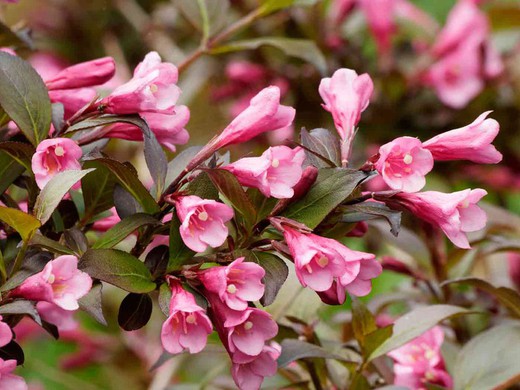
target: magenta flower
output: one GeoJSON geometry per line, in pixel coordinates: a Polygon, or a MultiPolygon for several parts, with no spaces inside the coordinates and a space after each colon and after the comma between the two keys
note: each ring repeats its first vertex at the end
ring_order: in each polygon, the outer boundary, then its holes
{"type": "Polygon", "coordinates": [[[275,146],[268,149],[259,157],[249,157],[241,159],[224,167],[235,175],[240,183],[244,186],[258,188],[266,197],[285,198],[291,198],[294,194],[293,187],[300,181],[303,172],[302,165],[305,158],[304,150],[298,147],[294,149],[284,146],[275,146]]]}
{"type": "Polygon", "coordinates": [[[108,216],[95,221],[92,225],[92,230],[94,230],[100,232],[105,232],[113,227],[118,223],[121,221],[121,220],[117,212],[115,207],[113,207],[106,211],[110,213],[110,215],[108,216]]]}
{"type": "Polygon", "coordinates": [[[163,324],[161,334],[161,341],[164,349],[170,353],[175,354],[187,350],[191,353],[198,353],[206,346],[208,336],[212,331],[212,325],[203,308],[196,304],[194,296],[182,288],[183,287],[177,282],[172,285],[172,297],[170,303],[170,315],[163,324]]]}
{"type": "Polygon", "coordinates": [[[16,369],[17,363],[15,359],[9,360],[5,360],[0,357],[0,389],[19,390],[27,390],[28,387],[25,381],[22,377],[12,374],[12,372],[16,369]]]}
{"type": "Polygon", "coordinates": [[[408,192],[415,192],[421,190],[425,184],[425,175],[431,171],[434,165],[434,161],[431,153],[422,146],[421,141],[416,138],[410,137],[400,137],[382,146],[379,150],[380,156],[375,165],[376,169],[382,176],[387,185],[393,189],[408,192]]]}
{"type": "Polygon", "coordinates": [[[74,89],[99,85],[103,84],[112,78],[115,73],[115,63],[112,57],[104,57],[98,59],[81,63],[65,68],[53,76],[45,80],[45,84],[49,90],[53,90],[74,89]]]}
{"type": "Polygon", "coordinates": [[[486,224],[487,218],[486,214],[477,204],[480,199],[488,193],[482,189],[467,189],[449,194],[434,191],[430,191],[418,193],[400,193],[395,195],[387,201],[390,205],[395,204],[409,210],[418,217],[435,226],[438,226],[455,245],[461,248],[471,248],[465,233],[478,231],[484,228],[486,224]]]}
{"type": "Polygon", "coordinates": [[[36,152],[32,158],[32,167],[37,185],[41,189],[59,172],[70,170],[80,170],[81,166],[78,160],[82,157],[82,150],[73,140],[66,138],[55,138],[42,141],[36,148],[36,152]]]}
{"type": "Polygon", "coordinates": [[[92,285],[92,280],[89,275],[77,269],[78,260],[75,256],[67,255],[63,255],[47,263],[41,272],[29,277],[18,287],[12,291],[12,295],[22,297],[30,300],[51,302],[65,310],[74,310],[79,309],[78,300],[89,292],[92,285]]]}
{"type": "Polygon", "coordinates": [[[2,347],[6,345],[12,340],[13,336],[11,329],[8,324],[2,321],[4,319],[3,318],[0,314],[0,347],[2,347]]]}
{"type": "Polygon", "coordinates": [[[63,104],[64,108],[64,117],[67,119],[91,102],[97,97],[97,93],[95,89],[86,87],[88,88],[69,89],[49,90],[49,97],[52,103],[59,103],[63,104]]]}
{"type": "MultiPolygon", "coordinates": [[[[170,151],[175,152],[176,148],[175,145],[183,145],[187,143],[189,139],[189,134],[185,128],[190,118],[190,114],[189,109],[185,106],[181,105],[175,107],[175,114],[148,113],[150,112],[141,113],[141,117],[145,120],[156,137],[159,143],[169,149],[170,151]]],[[[134,141],[143,141],[143,134],[141,129],[131,124],[121,122],[108,126],[108,132],[105,136],[111,138],[116,138],[134,141]]]]}
{"type": "Polygon", "coordinates": [[[431,152],[435,160],[468,160],[477,163],[485,163],[494,164],[502,161],[502,155],[492,144],[498,133],[500,128],[499,123],[495,120],[490,118],[486,119],[491,110],[482,114],[474,121],[469,125],[440,134],[423,143],[423,147],[431,152]]]}
{"type": "Polygon", "coordinates": [[[249,262],[244,262],[244,256],[237,259],[225,267],[213,267],[200,273],[199,278],[202,282],[207,290],[218,295],[221,300],[230,308],[234,310],[245,310],[248,306],[248,301],[257,301],[263,296],[265,287],[262,282],[265,272],[263,268],[257,264],[249,262]]]}
{"type": "Polygon", "coordinates": [[[359,75],[353,70],[344,68],[336,71],[331,78],[326,78],[322,79],[319,87],[319,92],[324,102],[323,107],[332,114],[335,126],[342,140],[342,159],[346,162],[350,154],[351,146],[355,133],[355,129],[360,119],[362,113],[367,107],[373,91],[373,82],[368,74],[359,75]]]}
{"type": "Polygon", "coordinates": [[[202,199],[196,196],[184,196],[176,199],[175,204],[176,211],[181,223],[180,232],[183,242],[191,249],[196,252],[202,252],[206,250],[208,246],[216,248],[223,244],[228,235],[228,228],[224,224],[233,218],[233,209],[225,204],[212,200],[202,199]]]}
{"type": "Polygon", "coordinates": [[[259,356],[252,357],[238,353],[234,354],[233,357],[232,376],[239,389],[255,390],[259,389],[265,377],[275,375],[277,371],[277,359],[281,353],[281,347],[274,343],[270,346],[265,344],[259,356]]]}
{"type": "Polygon", "coordinates": [[[158,53],[154,52],[150,52],[145,57],[143,61],[135,68],[133,78],[126,83],[118,87],[107,97],[98,104],[104,106],[106,112],[116,114],[130,114],[144,112],[148,112],[168,114],[173,114],[176,101],[181,91],[176,84],[178,77],[177,68],[172,64],[162,62],[158,53]]]}

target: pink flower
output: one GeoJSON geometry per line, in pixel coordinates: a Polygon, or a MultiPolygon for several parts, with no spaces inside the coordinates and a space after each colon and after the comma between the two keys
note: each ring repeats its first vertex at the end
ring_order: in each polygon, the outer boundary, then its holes
{"type": "Polygon", "coordinates": [[[426,389],[425,383],[429,383],[442,385],[451,388],[452,384],[451,378],[444,368],[444,364],[440,349],[444,339],[444,333],[440,327],[436,326],[403,346],[387,354],[395,361],[394,367],[395,379],[394,384],[398,385],[407,386],[414,389],[426,389]]]}
{"type": "Polygon", "coordinates": [[[49,78],[45,80],[46,85],[49,90],[74,89],[93,86],[103,84],[112,78],[115,72],[115,63],[112,57],[105,57],[77,64],[66,68],[49,78]]]}
{"type": "Polygon", "coordinates": [[[12,340],[13,336],[11,329],[8,324],[2,321],[4,319],[3,318],[0,314],[0,347],[2,347],[8,344],[12,340]]]}
{"type": "Polygon", "coordinates": [[[201,351],[206,345],[208,336],[212,331],[212,325],[203,308],[196,304],[195,299],[192,294],[184,290],[180,284],[176,282],[172,287],[172,297],[170,303],[170,315],[164,323],[162,327],[161,336],[161,341],[165,350],[172,354],[176,354],[186,350],[193,354],[201,351]]]}
{"type": "Polygon", "coordinates": [[[240,257],[225,267],[213,267],[200,273],[199,278],[202,282],[207,290],[218,295],[221,300],[230,308],[234,310],[245,310],[248,306],[248,301],[257,301],[263,296],[265,287],[262,282],[265,272],[263,268],[257,264],[249,262],[244,262],[244,257],[240,257]]]}
{"type": "MultiPolygon", "coordinates": [[[[187,143],[189,139],[189,134],[185,128],[190,118],[190,114],[189,109],[185,106],[175,106],[175,114],[147,113],[149,112],[141,113],[141,117],[145,120],[161,145],[166,147],[173,152],[176,150],[175,145],[183,145],[187,143]]],[[[111,138],[117,138],[135,141],[143,141],[143,134],[140,128],[128,123],[117,123],[109,126],[109,129],[105,136],[111,138]]]]}
{"type": "Polygon", "coordinates": [[[5,390],[26,390],[28,389],[27,385],[22,377],[12,374],[12,372],[16,369],[17,363],[15,359],[9,360],[5,360],[0,357],[0,389],[5,390]]]}
{"type": "Polygon", "coordinates": [[[144,112],[148,112],[168,114],[173,114],[176,101],[180,93],[179,87],[175,84],[178,78],[177,68],[172,64],[162,62],[158,53],[154,52],[150,52],[145,57],[143,61],[135,68],[133,78],[126,83],[118,87],[107,97],[98,104],[105,107],[105,111],[109,113],[120,114],[130,114],[144,112]]]}
{"type": "Polygon", "coordinates": [[[421,141],[416,138],[410,137],[400,137],[382,146],[379,150],[380,156],[375,165],[376,169],[382,176],[387,185],[393,189],[408,192],[415,192],[421,190],[425,184],[425,175],[431,171],[434,165],[434,161],[431,153],[423,147],[421,141]]]}
{"type": "Polygon", "coordinates": [[[36,306],[38,313],[43,320],[56,326],[60,332],[65,331],[69,331],[77,329],[79,327],[79,323],[74,319],[73,315],[73,311],[66,310],[52,303],[44,301],[39,301],[36,306]]]}
{"type": "Polygon", "coordinates": [[[281,353],[281,347],[274,343],[270,346],[265,344],[259,355],[250,360],[250,356],[242,362],[238,353],[234,355],[234,360],[232,368],[232,375],[235,382],[239,389],[255,390],[259,389],[263,381],[264,377],[276,375],[277,369],[277,359],[281,353]]]}
{"type": "Polygon", "coordinates": [[[228,235],[228,228],[224,224],[233,218],[233,209],[225,204],[212,200],[208,200],[202,199],[196,196],[184,196],[176,199],[175,204],[177,215],[182,223],[180,229],[181,237],[186,245],[195,252],[202,252],[206,250],[208,246],[216,248],[223,244],[228,235]]]}
{"type": "Polygon", "coordinates": [[[105,232],[110,229],[114,226],[121,221],[121,220],[115,208],[116,207],[113,207],[106,211],[110,213],[110,215],[109,216],[102,218],[98,220],[93,223],[92,228],[93,230],[101,232],[105,232]]]}
{"type": "Polygon", "coordinates": [[[245,186],[257,188],[267,197],[284,198],[290,198],[294,195],[293,187],[300,181],[303,172],[302,165],[305,155],[304,150],[298,147],[294,149],[284,146],[275,146],[268,149],[259,157],[253,157],[243,158],[222,168],[233,173],[241,184],[245,186]]]}
{"type": "Polygon", "coordinates": [[[34,173],[36,182],[39,188],[43,188],[57,173],[67,170],[77,170],[82,169],[79,160],[82,155],[82,150],[73,140],[66,138],[55,138],[42,141],[37,147],[36,152],[32,158],[32,169],[34,173]]]}
{"type": "Polygon", "coordinates": [[[391,39],[396,29],[394,18],[394,11],[397,1],[393,0],[360,0],[360,4],[363,10],[368,23],[368,25],[376,41],[378,50],[381,55],[388,53],[391,49],[391,39]]]}
{"type": "Polygon", "coordinates": [[[52,103],[62,103],[64,107],[64,118],[67,119],[69,118],[78,111],[91,102],[97,97],[97,91],[93,88],[80,88],[76,89],[49,90],[49,96],[52,103]]]}
{"type": "Polygon", "coordinates": [[[499,132],[499,123],[495,120],[490,118],[486,119],[491,110],[482,114],[474,121],[469,125],[440,134],[423,143],[423,147],[431,152],[435,160],[468,160],[477,163],[489,163],[494,164],[502,161],[502,154],[491,144],[499,132]]]}
{"type": "Polygon", "coordinates": [[[47,263],[41,272],[29,277],[18,287],[12,291],[12,295],[22,297],[30,300],[51,302],[65,310],[74,310],[79,309],[78,300],[89,292],[92,285],[92,280],[89,275],[77,269],[78,260],[75,256],[67,255],[63,255],[47,263]]]}
{"type": "Polygon", "coordinates": [[[347,161],[350,154],[351,144],[355,133],[355,129],[360,119],[362,113],[367,107],[373,91],[373,82],[368,74],[358,75],[354,70],[342,68],[336,71],[331,78],[326,78],[322,79],[319,87],[319,92],[324,102],[323,107],[332,114],[335,126],[342,140],[342,160],[347,161]]]}
{"type": "Polygon", "coordinates": [[[486,213],[475,204],[488,193],[484,189],[465,190],[447,194],[434,191],[430,191],[418,193],[400,193],[387,200],[387,204],[401,206],[409,210],[418,217],[435,226],[441,228],[448,238],[457,246],[461,248],[471,248],[465,233],[477,231],[485,227],[487,219],[486,213]]]}

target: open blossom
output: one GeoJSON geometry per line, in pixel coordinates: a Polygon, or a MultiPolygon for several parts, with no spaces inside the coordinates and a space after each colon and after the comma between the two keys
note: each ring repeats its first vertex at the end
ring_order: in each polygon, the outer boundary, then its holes
{"type": "Polygon", "coordinates": [[[105,107],[105,111],[109,113],[120,114],[129,114],[145,112],[150,112],[168,114],[174,114],[175,104],[180,93],[180,90],[176,84],[178,77],[177,68],[172,64],[163,62],[157,52],[150,52],[145,57],[143,61],[135,68],[133,78],[126,83],[118,87],[107,97],[100,102],[99,105],[105,107]]]}
{"type": "Polygon", "coordinates": [[[170,303],[170,315],[163,324],[161,334],[161,341],[164,349],[170,353],[175,354],[187,350],[191,353],[198,353],[206,346],[208,336],[212,331],[212,325],[203,308],[196,304],[195,299],[192,294],[183,289],[180,283],[174,283],[172,287],[172,297],[170,303]]]}
{"type": "Polygon", "coordinates": [[[303,172],[302,165],[305,158],[305,154],[303,149],[299,148],[292,149],[286,146],[275,146],[268,149],[259,157],[251,157],[243,158],[222,168],[233,173],[241,184],[245,186],[257,188],[267,197],[284,198],[290,198],[294,195],[293,187],[300,181],[303,172]]]}
{"type": "MultiPolygon", "coordinates": [[[[189,139],[189,134],[185,127],[190,118],[190,110],[185,106],[181,105],[175,107],[175,114],[166,114],[146,112],[140,114],[142,118],[146,121],[152,131],[155,135],[159,143],[173,152],[176,150],[175,145],[183,145],[187,143],[189,139]]],[[[143,141],[143,134],[140,128],[129,123],[124,123],[121,122],[110,125],[105,137],[122,139],[134,141],[143,141]]]]}
{"type": "Polygon", "coordinates": [[[27,390],[28,387],[23,378],[18,376],[11,373],[16,369],[17,363],[14,359],[9,360],[5,360],[0,357],[0,389],[5,390],[27,390]]]}
{"type": "Polygon", "coordinates": [[[51,302],[55,304],[61,308],[67,310],[74,310],[79,309],[78,300],[89,292],[92,285],[92,280],[89,275],[77,269],[78,260],[75,256],[69,255],[63,255],[47,263],[41,272],[31,276],[12,292],[12,296],[19,296],[30,300],[51,302]]]}
{"type": "Polygon", "coordinates": [[[421,141],[416,138],[410,137],[400,137],[382,146],[379,150],[380,156],[375,165],[376,169],[382,176],[387,185],[393,189],[408,192],[416,192],[423,188],[425,184],[425,175],[433,169],[434,161],[431,152],[423,147],[421,141]]]}
{"type": "Polygon", "coordinates": [[[223,244],[228,235],[228,229],[225,223],[232,219],[234,213],[232,208],[222,203],[212,200],[202,199],[196,196],[184,196],[176,199],[175,204],[177,215],[181,221],[180,234],[183,241],[191,250],[198,252],[202,252],[206,250],[208,246],[216,248],[223,244]]]}
{"type": "Polygon", "coordinates": [[[465,233],[478,231],[485,227],[487,219],[486,213],[481,208],[477,206],[477,202],[488,193],[482,189],[468,189],[452,193],[443,193],[435,191],[429,191],[418,193],[398,193],[388,200],[387,204],[401,206],[410,211],[418,217],[435,226],[441,228],[448,238],[457,246],[461,248],[470,248],[469,242],[465,233]]]}
{"type": "Polygon", "coordinates": [[[66,138],[48,139],[43,141],[37,146],[36,151],[32,158],[32,169],[34,173],[36,182],[39,188],[43,188],[57,173],[67,170],[77,170],[82,169],[79,160],[82,155],[82,150],[73,140],[66,138]]]}
{"type": "Polygon", "coordinates": [[[69,89],[73,89],[98,85],[103,84],[112,78],[115,72],[115,63],[112,57],[104,57],[97,59],[84,62],[65,68],[53,76],[45,80],[45,84],[49,90],[69,89]]]}
{"type": "Polygon", "coordinates": [[[275,375],[277,371],[277,360],[281,353],[281,347],[275,343],[271,345],[264,345],[264,346],[260,354],[251,360],[249,356],[246,356],[246,359],[242,360],[239,353],[235,354],[232,369],[232,376],[239,389],[255,390],[259,389],[265,377],[275,375]]]}
{"type": "Polygon", "coordinates": [[[13,336],[11,329],[8,324],[2,321],[4,319],[3,318],[0,314],[0,347],[2,347],[6,345],[12,340],[13,336]]]}
{"type": "Polygon", "coordinates": [[[202,282],[207,290],[218,295],[221,300],[229,307],[234,310],[245,310],[248,306],[248,301],[257,301],[263,296],[265,287],[262,282],[265,272],[263,268],[257,264],[249,262],[244,262],[244,256],[235,260],[227,266],[223,267],[213,267],[200,273],[199,278],[202,282]]]}
{"type": "Polygon", "coordinates": [[[395,379],[394,384],[419,390],[426,389],[426,383],[436,384],[451,388],[452,384],[452,379],[446,371],[440,349],[444,339],[444,333],[440,327],[436,326],[399,348],[387,354],[395,361],[394,368],[395,379]]]}
{"type": "Polygon", "coordinates": [[[468,160],[477,163],[487,163],[494,164],[502,161],[502,155],[492,144],[498,133],[500,128],[499,123],[495,120],[487,117],[491,111],[482,114],[474,121],[469,125],[440,134],[423,143],[423,147],[431,152],[435,160],[468,160]]]}

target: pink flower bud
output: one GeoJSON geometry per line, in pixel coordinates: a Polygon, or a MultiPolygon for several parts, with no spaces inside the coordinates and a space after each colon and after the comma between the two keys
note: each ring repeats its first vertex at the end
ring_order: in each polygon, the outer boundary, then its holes
{"type": "Polygon", "coordinates": [[[46,85],[49,90],[74,89],[84,87],[88,87],[103,84],[112,78],[115,72],[115,63],[112,57],[105,57],[77,64],[66,68],[56,74],[52,77],[45,80],[46,85]]]}
{"type": "Polygon", "coordinates": [[[2,347],[6,345],[12,340],[13,336],[11,329],[8,324],[2,321],[4,319],[3,318],[0,314],[0,347],[2,347]]]}
{"type": "Polygon", "coordinates": [[[494,164],[502,161],[502,155],[492,144],[499,131],[499,123],[495,120],[490,118],[486,119],[491,110],[482,114],[474,121],[469,125],[440,134],[423,143],[423,147],[430,151],[435,160],[468,160],[477,163],[487,163],[494,164]]]}
{"type": "Polygon", "coordinates": [[[212,325],[203,308],[196,304],[194,296],[190,293],[184,290],[180,284],[175,282],[172,287],[172,297],[170,303],[170,315],[164,323],[162,327],[161,336],[161,341],[165,350],[172,354],[176,354],[186,350],[193,354],[201,351],[206,345],[208,336],[212,331],[212,325]]]}
{"type": "Polygon", "coordinates": [[[233,209],[225,204],[212,200],[208,200],[202,199],[196,196],[184,196],[176,199],[175,202],[176,213],[182,223],[180,229],[181,237],[186,245],[195,252],[202,252],[206,250],[208,246],[216,248],[223,244],[228,235],[228,228],[224,224],[233,218],[233,209]]]}
{"type": "Polygon", "coordinates": [[[42,141],[36,148],[36,152],[32,158],[32,169],[34,173],[36,182],[39,188],[43,188],[58,172],[69,170],[77,170],[82,169],[79,160],[82,155],[82,150],[74,141],[68,138],[55,138],[42,141]]]}
{"type": "Polygon", "coordinates": [[[304,150],[298,147],[294,149],[284,146],[275,146],[268,149],[259,157],[253,157],[243,158],[233,163],[223,167],[233,173],[241,184],[245,186],[257,188],[267,197],[284,198],[291,198],[294,194],[293,187],[300,181],[303,172],[302,165],[305,155],[304,150]]]}
{"type": "Polygon", "coordinates": [[[106,217],[102,218],[98,220],[93,223],[92,228],[93,230],[101,232],[105,232],[110,229],[114,226],[121,221],[121,220],[115,208],[116,207],[113,207],[106,212],[110,212],[110,215],[106,217]]]}
{"type": "Polygon", "coordinates": [[[361,221],[357,223],[356,224],[353,229],[349,231],[346,235],[348,237],[363,237],[368,231],[368,225],[366,221],[361,221]]]}
{"type": "Polygon", "coordinates": [[[145,58],[136,68],[132,79],[126,83],[118,87],[107,97],[98,104],[105,107],[105,111],[109,113],[118,114],[131,114],[143,112],[150,112],[168,114],[173,114],[176,101],[181,91],[176,84],[178,77],[177,68],[172,64],[161,62],[160,56],[155,52],[149,52],[145,58]]]}
{"type": "Polygon", "coordinates": [[[375,164],[376,169],[382,176],[387,185],[393,189],[408,192],[415,192],[421,190],[424,186],[426,182],[425,175],[432,170],[434,163],[431,152],[422,147],[421,141],[416,138],[410,137],[400,137],[382,146],[379,150],[380,157],[375,164]]]}
{"type": "Polygon", "coordinates": [[[250,390],[257,390],[261,387],[264,377],[273,376],[277,373],[277,359],[281,353],[281,347],[274,343],[270,346],[265,344],[259,355],[254,357],[253,360],[247,359],[242,362],[236,357],[241,354],[235,354],[232,369],[232,375],[235,382],[239,389],[250,390]]]}
{"type": "MultiPolygon", "coordinates": [[[[183,145],[187,143],[189,139],[189,135],[185,127],[190,118],[190,114],[189,109],[185,106],[175,106],[175,114],[147,113],[141,113],[141,117],[145,120],[161,145],[166,147],[173,152],[176,150],[175,145],[183,145]]],[[[140,128],[128,123],[116,123],[109,126],[108,132],[105,136],[111,138],[117,138],[135,141],[143,141],[143,134],[140,128]]]]}
{"type": "Polygon", "coordinates": [[[12,374],[12,372],[16,369],[17,363],[14,359],[9,360],[5,360],[0,357],[0,388],[4,389],[15,390],[27,390],[28,387],[25,381],[22,377],[12,374]]]}
{"type": "Polygon", "coordinates": [[[63,255],[47,263],[42,271],[27,278],[20,286],[13,290],[12,295],[25,298],[30,300],[50,302],[65,310],[74,310],[79,309],[78,300],[89,292],[92,285],[92,280],[89,275],[77,269],[78,260],[75,256],[67,255],[63,255]]]}
{"type": "Polygon", "coordinates": [[[217,294],[222,301],[230,308],[234,310],[245,310],[248,306],[248,301],[257,301],[263,296],[265,287],[262,282],[265,272],[263,268],[257,264],[249,262],[244,262],[244,256],[237,259],[225,267],[213,267],[200,273],[199,278],[209,292],[217,294]]]}
{"type": "Polygon", "coordinates": [[[481,208],[476,205],[479,200],[488,193],[482,189],[467,189],[449,194],[434,191],[430,191],[418,193],[399,193],[387,200],[387,204],[397,206],[401,206],[410,211],[418,217],[431,224],[440,228],[455,245],[461,248],[471,248],[465,233],[477,231],[485,227],[487,219],[486,213],[481,208]]]}

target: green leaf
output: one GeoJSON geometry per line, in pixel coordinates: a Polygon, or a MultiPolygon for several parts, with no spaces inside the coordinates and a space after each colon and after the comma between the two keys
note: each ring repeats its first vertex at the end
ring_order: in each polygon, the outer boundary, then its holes
{"type": "Polygon", "coordinates": [[[19,210],[0,206],[0,219],[5,223],[10,226],[19,233],[23,240],[25,241],[29,240],[34,233],[41,225],[40,221],[31,215],[19,210]]]}
{"type": "Polygon", "coordinates": [[[26,170],[32,174],[32,157],[35,153],[35,149],[31,145],[19,142],[0,142],[0,150],[6,153],[12,157],[17,163],[23,166],[26,170]]]}
{"type": "Polygon", "coordinates": [[[16,162],[11,156],[4,152],[0,152],[0,194],[3,194],[7,189],[25,170],[23,166],[16,162]]]}
{"type": "Polygon", "coordinates": [[[208,175],[215,186],[219,191],[227,200],[232,206],[235,209],[242,215],[248,226],[252,226],[256,221],[257,214],[256,210],[251,201],[236,178],[232,173],[222,169],[205,170],[208,175]]]}
{"type": "Polygon", "coordinates": [[[261,16],[265,16],[273,12],[287,8],[291,6],[295,3],[296,0],[263,0],[261,5],[258,10],[261,16]]]}
{"type": "Polygon", "coordinates": [[[263,296],[260,300],[260,302],[263,306],[267,306],[273,303],[279,291],[288,277],[289,270],[284,261],[280,258],[272,253],[256,251],[251,251],[249,254],[248,259],[260,265],[265,271],[265,275],[262,281],[265,286],[265,291],[263,296]]]}
{"type": "Polygon", "coordinates": [[[441,286],[455,284],[464,284],[472,286],[484,291],[492,295],[503,305],[509,310],[511,314],[520,319],[520,295],[513,289],[505,287],[496,287],[481,279],[468,277],[466,278],[462,278],[446,281],[441,284],[441,286]]]}
{"type": "Polygon", "coordinates": [[[363,347],[363,352],[364,356],[369,356],[388,339],[392,336],[393,332],[393,324],[377,329],[372,332],[365,335],[363,347]]]}
{"type": "Polygon", "coordinates": [[[219,54],[245,50],[255,50],[265,45],[274,47],[282,51],[288,56],[300,59],[314,65],[321,74],[325,74],[327,70],[327,64],[324,56],[313,40],[279,37],[261,37],[257,38],[232,42],[226,45],[217,47],[211,51],[214,54],[219,54]]]}
{"type": "Polygon", "coordinates": [[[337,354],[332,353],[317,345],[295,339],[286,339],[281,342],[282,352],[277,361],[279,368],[283,367],[296,360],[307,358],[313,358],[334,359],[342,361],[348,361],[347,359],[337,354]]]}
{"type": "Polygon", "coordinates": [[[434,326],[441,321],[454,316],[475,313],[463,308],[455,306],[442,304],[434,305],[417,308],[404,315],[395,321],[392,336],[388,339],[371,353],[367,360],[370,361],[391,351],[405,344],[419,336],[434,326]]]}
{"type": "MultiPolygon", "coordinates": [[[[115,160],[107,158],[100,158],[95,160],[91,160],[88,164],[100,164],[107,168],[114,176],[119,184],[139,202],[146,213],[154,214],[160,211],[159,207],[148,191],[140,181],[134,169],[131,168],[127,165],[115,160]]],[[[87,208],[87,199],[85,199],[86,205],[87,208]]]]}
{"type": "Polygon", "coordinates": [[[99,279],[129,292],[140,293],[146,293],[154,290],[156,286],[152,279],[150,272],[142,262],[137,258],[125,252],[112,249],[90,249],[83,255],[79,264],[79,268],[94,278],[99,279]]]}
{"type": "Polygon", "coordinates": [[[369,201],[361,203],[345,206],[345,213],[342,218],[342,222],[347,222],[349,223],[363,221],[380,217],[386,219],[390,225],[392,234],[397,237],[400,230],[401,222],[401,212],[390,209],[384,204],[369,201]]]}
{"type": "Polygon", "coordinates": [[[354,335],[359,344],[363,347],[366,335],[377,330],[378,329],[376,325],[375,318],[365,305],[358,299],[356,297],[352,297],[352,324],[354,335]]]}
{"type": "MultiPolygon", "coordinates": [[[[329,161],[334,165],[339,166],[341,165],[341,155],[339,138],[326,129],[320,128],[313,129],[309,133],[306,129],[302,128],[300,134],[302,146],[311,150],[329,161]]],[[[330,165],[320,158],[313,154],[306,151],[306,155],[309,162],[313,165],[319,168],[322,167],[329,167],[330,165]]]]}
{"type": "Polygon", "coordinates": [[[172,291],[168,284],[169,283],[162,283],[159,289],[158,303],[161,310],[163,314],[167,317],[168,317],[170,313],[169,310],[170,302],[172,295],[172,291]]]}
{"type": "Polygon", "coordinates": [[[201,172],[189,183],[186,189],[189,195],[195,195],[203,199],[208,199],[219,200],[219,194],[218,190],[213,183],[206,172],[201,172]]]}
{"type": "Polygon", "coordinates": [[[42,325],[41,319],[36,308],[34,303],[30,301],[24,300],[15,300],[15,301],[8,303],[4,305],[0,306],[0,315],[13,314],[29,315],[37,324],[42,325]]]}
{"type": "Polygon", "coordinates": [[[104,316],[102,308],[102,292],[103,286],[101,282],[95,281],[90,291],[78,301],[81,310],[85,311],[99,323],[103,325],[107,326],[107,322],[104,316]]]}
{"type": "Polygon", "coordinates": [[[193,158],[202,148],[202,146],[193,146],[189,147],[181,152],[171,161],[168,164],[166,179],[165,185],[168,186],[179,176],[193,158]]]}
{"type": "Polygon", "coordinates": [[[55,241],[40,234],[36,234],[31,238],[30,245],[41,247],[50,251],[54,253],[58,254],[75,255],[74,251],[56,241],[55,241]]]}
{"type": "Polygon", "coordinates": [[[181,223],[175,211],[172,211],[172,219],[170,223],[169,251],[169,260],[167,268],[167,273],[180,269],[184,265],[186,261],[192,258],[195,254],[195,252],[188,248],[184,243],[181,236],[179,230],[181,223]]]}
{"type": "Polygon", "coordinates": [[[0,47],[15,47],[16,49],[21,48],[27,47],[31,49],[34,49],[31,41],[26,37],[20,34],[18,34],[5,24],[0,21],[0,47]]]}
{"type": "Polygon", "coordinates": [[[153,305],[151,298],[148,294],[141,294],[129,293],[123,300],[120,306],[118,316],[118,322],[121,328],[127,331],[133,331],[141,328],[147,324],[151,316],[153,305]]]}
{"type": "Polygon", "coordinates": [[[0,52],[0,104],[4,110],[17,125],[30,142],[35,146],[39,144],[41,140],[45,139],[50,129],[51,119],[51,105],[46,86],[41,78],[28,62],[23,60],[19,57],[10,55],[4,52],[0,52]]]}
{"type": "Polygon", "coordinates": [[[175,0],[175,4],[192,25],[203,32],[203,39],[207,39],[212,34],[218,31],[227,24],[227,20],[229,15],[229,0],[222,0],[218,1],[210,0],[175,0]]]}
{"type": "Polygon", "coordinates": [[[91,161],[86,161],[83,166],[83,169],[96,168],[96,171],[84,177],[81,182],[82,191],[84,203],[84,214],[83,221],[86,223],[90,221],[94,216],[109,209],[114,206],[113,195],[114,187],[117,182],[116,178],[108,168],[102,164],[91,161]]]}
{"type": "Polygon", "coordinates": [[[86,175],[94,170],[93,167],[92,169],[80,170],[68,170],[57,173],[45,186],[37,197],[34,209],[34,214],[41,223],[43,225],[49,220],[52,214],[65,195],[71,188],[77,182],[86,175]]]}
{"type": "Polygon", "coordinates": [[[312,229],[319,225],[327,216],[333,210],[340,204],[347,199],[354,190],[368,175],[361,171],[344,168],[321,168],[318,174],[318,177],[314,185],[304,197],[295,203],[289,206],[287,210],[283,213],[284,216],[302,223],[312,229]]]}
{"type": "Polygon", "coordinates": [[[147,214],[141,213],[137,213],[125,218],[110,229],[99,239],[92,246],[93,249],[104,248],[112,248],[137,229],[142,226],[147,225],[155,225],[160,224],[158,220],[147,214]]]}
{"type": "Polygon", "coordinates": [[[477,390],[506,389],[520,381],[520,324],[515,322],[494,327],[478,335],[468,342],[458,354],[453,371],[455,390],[464,390],[468,389],[477,390]]]}

